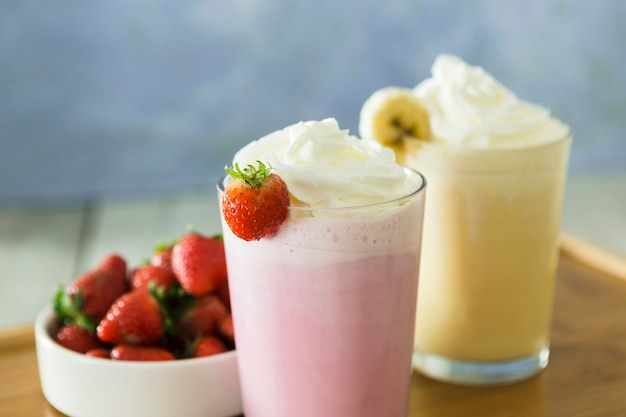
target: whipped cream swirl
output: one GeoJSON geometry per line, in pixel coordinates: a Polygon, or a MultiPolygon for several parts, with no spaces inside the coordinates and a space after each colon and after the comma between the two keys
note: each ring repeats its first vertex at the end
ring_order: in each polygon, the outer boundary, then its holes
{"type": "Polygon", "coordinates": [[[551,117],[549,110],[521,100],[481,68],[470,66],[456,56],[448,55],[439,55],[432,66],[432,78],[426,79],[415,87],[414,93],[423,103],[429,112],[431,129],[435,141],[480,148],[497,147],[524,147],[546,143],[563,138],[569,131],[567,127],[559,121],[551,117]]]}
{"type": "Polygon", "coordinates": [[[240,150],[234,157],[233,163],[238,163],[242,168],[250,164],[256,165],[256,161],[269,162],[277,174],[281,176],[286,183],[291,194],[300,202],[311,207],[349,207],[384,202],[405,196],[419,188],[413,181],[408,181],[405,169],[396,163],[394,152],[373,141],[363,141],[354,136],[349,135],[348,130],[340,130],[336,119],[329,118],[324,120],[301,122],[272,133],[252,142],[240,150]]]}

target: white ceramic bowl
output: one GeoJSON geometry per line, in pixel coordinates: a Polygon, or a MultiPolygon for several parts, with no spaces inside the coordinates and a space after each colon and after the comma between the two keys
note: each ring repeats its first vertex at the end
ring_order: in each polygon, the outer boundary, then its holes
{"type": "Polygon", "coordinates": [[[41,386],[44,394],[49,403],[61,412],[73,417],[149,416],[154,417],[223,417],[239,415],[242,411],[236,355],[235,351],[204,358],[157,362],[140,362],[118,361],[94,358],[73,352],[57,344],[50,336],[58,329],[54,315],[49,307],[39,314],[35,323],[35,335],[41,386]]]}

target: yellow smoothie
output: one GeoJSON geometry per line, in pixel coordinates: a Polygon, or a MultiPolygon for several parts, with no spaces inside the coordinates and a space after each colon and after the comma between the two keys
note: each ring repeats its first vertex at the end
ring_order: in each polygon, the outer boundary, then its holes
{"type": "Polygon", "coordinates": [[[481,68],[469,65],[453,55],[440,55],[433,64],[432,75],[411,90],[394,87],[379,90],[366,101],[361,112],[360,128],[363,139],[377,141],[393,148],[400,161],[425,175],[428,186],[426,199],[415,337],[414,367],[428,375],[450,382],[484,385],[515,382],[531,376],[547,365],[549,353],[549,336],[563,196],[571,138],[569,127],[552,116],[547,109],[520,99],[481,68]]]}
{"type": "Polygon", "coordinates": [[[415,346],[419,350],[462,361],[502,361],[536,354],[548,345],[555,273],[558,257],[558,240],[561,208],[569,143],[569,136],[556,142],[527,148],[499,150],[463,150],[436,144],[421,146],[406,159],[410,166],[418,167],[428,180],[429,188],[426,203],[415,346]]]}

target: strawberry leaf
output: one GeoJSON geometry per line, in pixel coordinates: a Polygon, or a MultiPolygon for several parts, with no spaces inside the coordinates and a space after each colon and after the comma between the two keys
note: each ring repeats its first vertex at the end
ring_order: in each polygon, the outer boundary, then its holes
{"type": "Polygon", "coordinates": [[[157,243],[153,249],[153,254],[157,254],[169,249],[173,247],[178,241],[178,239],[174,239],[171,241],[161,241],[157,242],[157,243]]]}
{"type": "Polygon", "coordinates": [[[191,358],[199,343],[202,338],[202,335],[198,335],[192,339],[187,340],[185,341],[185,345],[181,353],[181,357],[184,358],[191,358]]]}
{"type": "Polygon", "coordinates": [[[256,169],[253,165],[249,165],[242,170],[237,162],[234,164],[234,168],[225,167],[225,171],[233,178],[243,181],[254,188],[259,188],[265,178],[267,178],[271,173],[272,169],[271,164],[266,165],[260,161],[258,161],[258,166],[256,169]]]}
{"type": "Polygon", "coordinates": [[[168,290],[163,287],[158,287],[154,281],[151,281],[148,286],[148,290],[153,297],[157,302],[161,314],[166,335],[174,335],[178,334],[179,330],[175,324],[185,312],[192,306],[195,301],[194,297],[186,293],[180,285],[175,283],[168,290]]]}
{"type": "Polygon", "coordinates": [[[81,290],[79,291],[73,296],[69,294],[63,286],[60,286],[55,294],[53,301],[53,309],[59,320],[65,325],[76,324],[85,329],[91,334],[95,334],[97,324],[89,317],[82,312],[82,310],[84,303],[81,290]]]}

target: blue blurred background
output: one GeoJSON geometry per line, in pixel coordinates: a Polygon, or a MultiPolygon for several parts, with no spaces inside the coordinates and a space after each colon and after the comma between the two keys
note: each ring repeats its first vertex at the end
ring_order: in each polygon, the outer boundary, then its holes
{"type": "Polygon", "coordinates": [[[341,126],[358,135],[358,116],[363,101],[377,88],[392,85],[412,87],[429,75],[434,56],[443,52],[456,54],[472,64],[482,66],[522,98],[545,105],[574,129],[570,175],[626,170],[626,2],[619,0],[534,0],[496,1],[430,0],[426,1],[244,0],[218,1],[111,0],[106,2],[9,0],[0,2],[0,206],[57,205],[94,198],[138,197],[183,190],[211,189],[236,150],[251,140],[296,121],[336,117],[341,126]]]}

